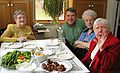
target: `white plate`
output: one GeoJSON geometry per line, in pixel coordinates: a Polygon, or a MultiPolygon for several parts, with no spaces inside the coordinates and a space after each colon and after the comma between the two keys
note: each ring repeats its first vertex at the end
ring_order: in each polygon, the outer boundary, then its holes
{"type": "Polygon", "coordinates": [[[59,45],[59,40],[57,39],[51,39],[47,42],[47,46],[55,46],[59,45]]]}
{"type": "Polygon", "coordinates": [[[49,50],[45,50],[41,52],[46,55],[50,55],[54,54],[54,50],[50,49],[49,50]]]}
{"type": "MultiPolygon", "coordinates": [[[[58,63],[59,64],[63,64],[65,66],[66,70],[64,71],[62,71],[64,72],[62,73],[67,72],[71,70],[73,66],[72,65],[69,61],[62,60],[58,61],[57,59],[57,61],[51,60],[58,63]]],[[[48,72],[50,71],[46,71],[46,70],[42,68],[42,64],[44,63],[47,64],[47,61],[46,61],[40,64],[40,70],[43,71],[48,72]]],[[[59,72],[57,71],[51,71],[54,73],[54,72],[57,73],[59,72]]]]}
{"type": "Polygon", "coordinates": [[[20,71],[25,71],[26,73],[26,71],[30,72],[35,70],[36,66],[35,62],[34,64],[33,62],[30,66],[28,62],[24,62],[20,64],[15,68],[20,71]]]}
{"type": "Polygon", "coordinates": [[[56,54],[57,58],[62,59],[70,59],[74,56],[73,55],[72,53],[65,52],[61,52],[56,54]]]}
{"type": "Polygon", "coordinates": [[[9,44],[8,48],[14,49],[18,49],[23,47],[23,44],[21,43],[13,43],[9,44]]]}
{"type": "Polygon", "coordinates": [[[37,48],[37,45],[33,44],[26,44],[26,46],[25,44],[23,48],[29,49],[33,49],[37,48]]]}

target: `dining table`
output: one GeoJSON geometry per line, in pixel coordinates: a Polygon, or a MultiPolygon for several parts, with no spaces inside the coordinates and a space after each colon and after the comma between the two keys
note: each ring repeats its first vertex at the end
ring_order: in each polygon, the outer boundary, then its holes
{"type": "MultiPolygon", "coordinates": [[[[0,55],[2,54],[4,50],[11,49],[32,49],[32,50],[36,48],[42,48],[44,50],[52,50],[51,54],[50,52],[45,52],[49,55],[47,55],[47,59],[55,59],[59,60],[63,62],[67,62],[65,63],[69,62],[71,64],[65,64],[68,65],[69,69],[64,73],[85,73],[89,73],[90,72],[80,60],[75,56],[65,44],[65,43],[61,41],[57,38],[52,38],[50,39],[35,40],[31,40],[24,42],[5,42],[1,43],[0,51],[0,55]],[[14,44],[17,43],[17,46],[15,46],[15,45],[11,47],[10,45],[14,44]],[[29,46],[26,47],[25,45],[27,44],[28,45],[29,43],[29,46]],[[31,45],[33,46],[30,46],[31,45]]],[[[27,72],[16,70],[9,70],[5,68],[0,67],[0,73],[27,73],[27,72]]],[[[50,73],[47,71],[46,71],[42,69],[41,68],[39,64],[32,73],[50,73]]],[[[57,71],[54,71],[50,72],[51,73],[63,73],[65,72],[61,72],[57,71]]],[[[44,63],[42,62],[38,63],[40,64],[44,63]]]]}

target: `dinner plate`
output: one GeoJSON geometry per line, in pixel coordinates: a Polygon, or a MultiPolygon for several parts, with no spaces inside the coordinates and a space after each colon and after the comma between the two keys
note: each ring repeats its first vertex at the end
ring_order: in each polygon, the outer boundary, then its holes
{"type": "Polygon", "coordinates": [[[42,53],[46,55],[50,55],[54,54],[54,50],[50,49],[46,50],[43,50],[42,53]]]}
{"type": "Polygon", "coordinates": [[[9,44],[8,48],[13,49],[18,49],[23,47],[23,44],[21,43],[13,43],[9,44]]]}
{"type": "Polygon", "coordinates": [[[62,59],[70,59],[74,56],[73,55],[72,53],[64,52],[60,52],[56,54],[57,58],[62,59]]]}
{"type": "Polygon", "coordinates": [[[49,40],[51,41],[47,42],[47,46],[58,46],[59,44],[59,40],[57,39],[51,39],[49,40]]]}
{"type": "Polygon", "coordinates": [[[25,44],[23,48],[29,49],[33,49],[37,48],[37,45],[33,44],[25,44]]]}
{"type": "Polygon", "coordinates": [[[29,64],[28,62],[24,62],[22,63],[18,65],[17,65],[16,69],[20,71],[29,72],[33,72],[35,70],[36,66],[36,64],[34,63],[29,64]]]}
{"type": "MultiPolygon", "coordinates": [[[[71,70],[73,66],[72,65],[69,61],[65,60],[67,61],[63,60],[51,60],[54,62],[58,62],[56,63],[61,64],[65,66],[66,70],[64,71],[63,72],[63,73],[67,72],[71,70]]],[[[41,71],[50,72],[42,68],[42,64],[44,63],[47,64],[47,61],[46,61],[40,64],[40,69],[41,71]]],[[[55,72],[56,73],[57,72],[58,73],[58,71],[52,70],[54,71],[50,71],[54,73],[55,72]]]]}

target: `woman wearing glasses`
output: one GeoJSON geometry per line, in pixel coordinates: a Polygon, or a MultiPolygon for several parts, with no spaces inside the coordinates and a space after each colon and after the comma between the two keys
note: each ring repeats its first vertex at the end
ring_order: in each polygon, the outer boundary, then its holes
{"type": "Polygon", "coordinates": [[[1,41],[5,42],[9,42],[24,41],[31,40],[35,39],[35,38],[31,29],[31,27],[26,25],[26,13],[25,12],[21,10],[16,10],[18,11],[15,11],[13,16],[14,20],[16,23],[17,24],[9,24],[7,27],[7,28],[1,36],[3,39],[1,41]]]}

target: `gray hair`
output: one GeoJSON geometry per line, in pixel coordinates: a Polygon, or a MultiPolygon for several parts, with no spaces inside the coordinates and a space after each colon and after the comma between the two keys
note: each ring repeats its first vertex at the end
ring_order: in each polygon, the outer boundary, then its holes
{"type": "Polygon", "coordinates": [[[97,25],[105,25],[110,32],[110,24],[108,20],[103,18],[98,18],[94,21],[93,28],[97,25]]]}
{"type": "Polygon", "coordinates": [[[15,11],[13,16],[14,20],[19,14],[26,15],[26,12],[20,9],[19,9],[15,11]]]}
{"type": "Polygon", "coordinates": [[[94,11],[89,9],[85,11],[84,10],[82,17],[82,19],[85,19],[85,16],[93,16],[95,20],[97,17],[97,13],[94,11]]]}

